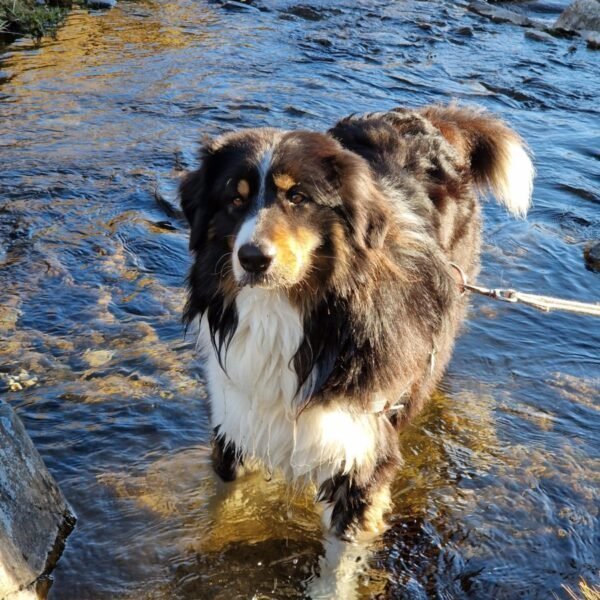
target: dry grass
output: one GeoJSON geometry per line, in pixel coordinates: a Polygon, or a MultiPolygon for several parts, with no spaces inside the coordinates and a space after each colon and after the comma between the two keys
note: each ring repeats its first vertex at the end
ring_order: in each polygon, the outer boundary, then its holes
{"type": "Polygon", "coordinates": [[[563,587],[567,593],[569,598],[573,600],[600,600],[600,587],[593,585],[590,586],[585,580],[581,580],[579,584],[579,590],[574,590],[570,587],[564,584],[563,587]]]}

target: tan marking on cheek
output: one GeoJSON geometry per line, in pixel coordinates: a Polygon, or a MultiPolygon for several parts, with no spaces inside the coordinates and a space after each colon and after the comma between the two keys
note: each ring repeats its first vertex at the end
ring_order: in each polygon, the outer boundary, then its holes
{"type": "Polygon", "coordinates": [[[300,227],[292,230],[287,225],[281,226],[274,228],[272,240],[277,249],[276,263],[285,272],[288,277],[297,280],[310,265],[313,252],[319,244],[319,239],[317,235],[309,229],[304,227],[300,227]]]}
{"type": "Polygon", "coordinates": [[[274,182],[277,187],[278,188],[284,191],[288,191],[291,188],[296,184],[295,180],[290,176],[286,174],[275,174],[273,177],[274,182]]]}
{"type": "Polygon", "coordinates": [[[297,283],[312,262],[312,254],[320,242],[320,238],[308,227],[291,227],[285,216],[274,217],[269,221],[267,226],[262,228],[259,237],[269,241],[275,248],[276,252],[273,264],[273,271],[291,284],[297,283]]]}
{"type": "Polygon", "coordinates": [[[296,271],[305,268],[310,264],[312,254],[319,244],[320,240],[318,236],[313,231],[308,228],[303,227],[299,227],[289,241],[290,247],[296,258],[297,264],[296,271]]]}
{"type": "Polygon", "coordinates": [[[246,180],[242,179],[238,181],[237,187],[237,191],[243,198],[247,198],[248,197],[250,192],[250,188],[249,184],[246,180]]]}
{"type": "Polygon", "coordinates": [[[292,233],[288,225],[284,222],[279,222],[273,224],[269,231],[268,238],[275,247],[276,251],[275,262],[276,266],[287,274],[295,272],[296,268],[296,259],[289,243],[292,233]]]}

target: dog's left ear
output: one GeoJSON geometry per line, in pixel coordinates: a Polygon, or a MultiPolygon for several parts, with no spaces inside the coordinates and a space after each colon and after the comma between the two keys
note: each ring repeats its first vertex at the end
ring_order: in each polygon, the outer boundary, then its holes
{"type": "Polygon", "coordinates": [[[205,239],[206,235],[208,211],[204,201],[205,179],[205,170],[202,165],[199,169],[189,173],[185,176],[179,187],[179,192],[181,200],[181,206],[185,216],[190,225],[190,232],[189,249],[194,250],[200,247],[205,239]]]}
{"type": "Polygon", "coordinates": [[[342,209],[346,216],[352,234],[357,245],[362,248],[377,249],[383,247],[390,224],[391,216],[382,195],[374,180],[368,162],[352,152],[344,151],[337,157],[336,164],[337,178],[343,204],[342,209]]]}

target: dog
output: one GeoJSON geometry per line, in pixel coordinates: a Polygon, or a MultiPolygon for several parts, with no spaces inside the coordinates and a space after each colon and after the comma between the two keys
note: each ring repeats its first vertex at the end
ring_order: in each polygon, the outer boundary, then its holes
{"type": "Polygon", "coordinates": [[[413,110],[402,108],[344,118],[326,133],[259,128],[225,134],[203,144],[200,169],[187,174],[180,186],[181,207],[191,227],[189,244],[193,257],[184,322],[198,325],[198,345],[204,355],[213,429],[212,456],[214,471],[225,481],[233,481],[245,464],[257,461],[270,472],[279,471],[292,482],[314,482],[328,533],[344,541],[382,533],[390,506],[390,484],[401,462],[397,434],[418,412],[443,376],[468,306],[461,277],[475,278],[479,268],[481,216],[478,195],[490,190],[514,215],[524,217],[530,204],[534,169],[524,140],[500,120],[479,109],[436,105],[413,110]]]}

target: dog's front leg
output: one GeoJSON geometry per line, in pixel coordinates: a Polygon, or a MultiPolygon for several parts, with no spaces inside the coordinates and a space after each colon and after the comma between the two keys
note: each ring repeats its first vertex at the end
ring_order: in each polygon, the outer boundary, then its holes
{"type": "Polygon", "coordinates": [[[390,486],[399,458],[395,455],[380,463],[366,473],[364,468],[359,471],[338,474],[325,480],[320,486],[318,499],[325,504],[324,523],[329,534],[324,540],[325,554],[320,561],[320,575],[310,581],[307,590],[309,598],[341,598],[352,600],[358,598],[358,582],[360,573],[365,569],[372,550],[371,542],[386,529],[384,517],[391,507],[390,486]]]}
{"type": "Polygon", "coordinates": [[[324,524],[327,530],[341,540],[352,541],[373,538],[385,531],[385,516],[391,509],[390,487],[398,462],[397,458],[393,457],[386,461],[375,466],[366,478],[364,473],[341,473],[325,480],[319,488],[318,500],[325,504],[324,519],[324,524]]]}
{"type": "Polygon", "coordinates": [[[235,480],[243,463],[242,457],[239,451],[232,442],[226,440],[224,435],[220,434],[218,427],[215,427],[211,441],[212,447],[212,464],[215,472],[224,482],[230,482],[235,480]]]}

